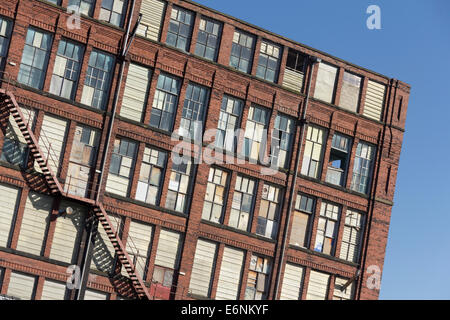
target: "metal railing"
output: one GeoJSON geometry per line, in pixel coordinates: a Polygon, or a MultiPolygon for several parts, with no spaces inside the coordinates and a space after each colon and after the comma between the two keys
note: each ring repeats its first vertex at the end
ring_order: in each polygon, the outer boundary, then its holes
{"type": "MultiPolygon", "coordinates": [[[[38,142],[39,146],[45,154],[42,155],[47,157],[44,159],[46,167],[51,160],[51,164],[56,170],[55,175],[57,175],[61,165],[62,161],[60,157],[52,147],[52,143],[45,133],[45,129],[42,127],[40,131],[38,142]]],[[[10,74],[6,72],[0,72],[2,87],[4,82],[6,85],[5,91],[10,92],[15,96],[17,96],[18,88],[25,90],[24,86],[12,78],[10,74]]],[[[33,132],[32,123],[30,124],[32,118],[33,110],[27,107],[23,108],[23,107],[19,110],[27,117],[26,121],[26,125],[31,133],[33,132]]]]}
{"type": "MultiPolygon", "coordinates": [[[[62,161],[52,147],[52,143],[45,133],[45,129],[42,127],[40,131],[38,143],[43,150],[47,154],[43,154],[46,167],[50,160],[55,168],[59,171],[62,161]]],[[[78,196],[78,194],[74,194],[70,192],[71,186],[75,186],[75,181],[82,181],[86,183],[85,195],[80,196],[80,198],[92,200],[88,198],[89,194],[94,195],[97,191],[98,183],[93,183],[91,175],[90,175],[88,181],[71,176],[68,177],[64,186],[64,195],[68,197],[72,195],[78,196]]],[[[146,264],[143,265],[139,258],[139,250],[135,242],[132,237],[128,235],[124,249],[133,257],[134,272],[136,273],[136,269],[145,271],[146,264]]],[[[6,92],[10,92],[15,96],[17,96],[18,88],[25,90],[24,86],[12,78],[10,74],[6,72],[0,71],[0,81],[6,92]]],[[[111,221],[115,225],[111,225],[112,231],[115,235],[115,237],[120,238],[120,234],[123,226],[122,219],[118,219],[113,215],[108,215],[111,221]]],[[[32,109],[26,108],[20,108],[20,111],[27,116],[26,125],[29,131],[33,132],[32,127],[30,124],[32,117],[32,109]]],[[[58,172],[54,172],[56,178],[58,172]]]]}

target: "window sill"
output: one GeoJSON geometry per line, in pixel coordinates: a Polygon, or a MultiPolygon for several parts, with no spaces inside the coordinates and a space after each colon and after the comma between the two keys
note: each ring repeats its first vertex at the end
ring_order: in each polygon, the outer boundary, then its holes
{"type": "Polygon", "coordinates": [[[121,201],[134,204],[151,209],[164,212],[167,213],[185,218],[188,218],[189,214],[179,212],[162,207],[155,205],[150,204],[127,197],[125,197],[108,192],[104,192],[104,195],[111,198],[121,201]]]}
{"type": "Polygon", "coordinates": [[[358,267],[359,265],[360,264],[337,258],[337,257],[325,254],[306,248],[290,244],[289,243],[289,248],[297,251],[301,251],[306,253],[309,254],[317,256],[331,260],[348,265],[354,267],[358,267]]]}
{"type": "Polygon", "coordinates": [[[336,185],[314,178],[309,177],[302,174],[299,174],[298,177],[312,182],[320,184],[325,186],[330,187],[343,192],[361,197],[367,199],[369,199],[369,195],[367,194],[360,193],[347,188],[336,185]]]}
{"type": "Polygon", "coordinates": [[[235,228],[219,223],[212,222],[207,220],[201,219],[201,222],[208,225],[229,231],[235,232],[243,235],[261,240],[272,243],[276,243],[277,242],[275,239],[267,238],[263,236],[252,233],[235,228]]]}

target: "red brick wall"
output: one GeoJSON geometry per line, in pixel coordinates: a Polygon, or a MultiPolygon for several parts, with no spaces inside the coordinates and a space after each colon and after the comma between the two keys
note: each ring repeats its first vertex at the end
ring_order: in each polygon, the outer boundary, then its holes
{"type": "MultiPolygon", "coordinates": [[[[367,288],[367,268],[372,265],[383,267],[384,258],[409,95],[409,85],[360,68],[226,16],[186,1],[170,0],[161,32],[161,44],[137,36],[126,63],[133,61],[154,69],[143,124],[117,117],[110,143],[110,153],[115,137],[125,137],[138,142],[140,152],[146,144],[170,151],[177,142],[171,141],[170,135],[152,129],[148,126],[157,76],[161,72],[170,73],[183,79],[174,129],[178,128],[187,84],[191,81],[210,88],[211,94],[206,120],[206,129],[215,128],[219,117],[221,100],[224,93],[243,99],[246,103],[241,122],[244,129],[249,106],[255,103],[271,109],[271,125],[278,111],[299,119],[305,103],[305,93],[297,94],[282,87],[287,48],[292,48],[320,58],[339,67],[340,74],[346,69],[364,77],[359,114],[348,112],[337,107],[311,98],[309,103],[307,117],[310,122],[328,129],[329,133],[340,132],[353,138],[353,146],[345,188],[334,187],[324,182],[326,169],[324,160],[321,181],[298,176],[294,193],[302,192],[318,197],[310,247],[302,250],[288,246],[284,260],[338,276],[351,278],[360,266],[363,272],[358,281],[357,299],[377,299],[380,291],[367,288]],[[367,213],[368,220],[363,243],[361,266],[317,253],[312,251],[317,227],[320,199],[340,204],[343,214],[349,207],[367,213]],[[170,7],[173,3],[196,12],[196,26],[201,14],[225,23],[217,63],[208,62],[192,54],[196,39],[196,27],[191,43],[190,55],[164,45],[170,18],[170,7]],[[249,32],[257,37],[256,53],[262,38],[267,39],[284,47],[278,85],[259,80],[255,76],[258,53],[253,60],[252,76],[231,70],[228,66],[234,27],[249,32]],[[377,152],[370,195],[364,196],[349,191],[356,145],[361,140],[377,145],[377,152]],[[377,122],[361,116],[368,78],[387,85],[383,121],[377,122]]],[[[70,128],[60,178],[65,180],[75,124],[84,124],[101,130],[108,126],[119,67],[117,63],[106,112],[80,106],[80,101],[90,53],[93,48],[117,55],[124,31],[97,21],[101,1],[97,1],[92,19],[82,18],[82,30],[68,30],[65,22],[68,16],[65,10],[39,1],[4,0],[0,6],[0,16],[16,17],[8,58],[6,70],[16,80],[19,69],[27,27],[31,25],[51,32],[54,36],[49,64],[43,91],[18,89],[15,94],[18,101],[39,111],[36,133],[40,130],[43,114],[50,113],[70,120],[70,128]],[[49,88],[58,43],[62,36],[83,43],[86,47],[75,103],[54,98],[45,93],[49,88]]],[[[238,233],[229,228],[202,223],[201,216],[209,166],[203,163],[198,166],[190,199],[191,203],[189,215],[178,214],[153,206],[147,206],[106,195],[103,199],[106,209],[126,217],[149,222],[156,226],[157,234],[162,227],[185,233],[179,271],[186,274],[179,276],[178,285],[182,288],[188,288],[196,243],[199,236],[221,243],[222,253],[224,244],[241,248],[247,251],[240,295],[244,297],[247,270],[252,252],[272,257],[273,265],[269,298],[279,297],[274,292],[284,228],[287,219],[288,201],[300,136],[297,129],[291,155],[290,169],[271,176],[261,175],[259,165],[247,163],[243,165],[228,164],[220,166],[232,172],[228,201],[224,215],[228,220],[236,175],[241,173],[259,180],[252,226],[254,233],[262,186],[265,181],[279,186],[284,192],[279,231],[275,242],[250,234],[238,233]]],[[[50,262],[47,258],[51,244],[50,238],[43,258],[38,259],[14,254],[29,183],[20,171],[1,165],[0,170],[0,181],[20,186],[23,190],[11,250],[0,250],[0,266],[6,267],[5,281],[1,292],[5,293],[11,269],[63,281],[67,278],[65,267],[50,262]]],[[[91,288],[112,293],[111,298],[115,298],[114,290],[105,276],[99,276],[89,283],[91,288]]],[[[154,240],[146,280],[150,281],[157,244],[154,240]]],[[[169,159],[161,200],[164,206],[171,164],[169,159]]],[[[106,138],[106,130],[103,130],[96,167],[101,166],[102,152],[106,138]]],[[[131,198],[135,193],[138,175],[136,170],[131,181],[131,198]]],[[[312,72],[311,97],[314,93],[317,66],[312,72]]],[[[108,154],[103,183],[105,187],[110,158],[108,154]]],[[[120,110],[125,81],[121,87],[117,112],[120,110]]],[[[339,241],[341,238],[345,215],[341,214],[339,241]]],[[[335,97],[335,104],[339,99],[341,86],[339,83],[335,97]]],[[[214,298],[218,273],[216,272],[212,293],[214,298]]],[[[137,0],[134,20],[137,16],[141,1],[137,0]]],[[[178,289],[177,298],[188,298],[178,289]]],[[[38,293],[42,290],[43,281],[39,280],[38,293]]],[[[332,139],[327,139],[326,156],[332,139]]],[[[3,131],[0,135],[0,146],[3,142],[3,131]]],[[[98,183],[99,175],[95,174],[94,181],[98,183]]],[[[139,170],[141,155],[135,169],[139,170]]],[[[55,221],[51,221],[50,230],[54,228],[55,221]]],[[[329,282],[334,283],[334,276],[329,282]]]]}

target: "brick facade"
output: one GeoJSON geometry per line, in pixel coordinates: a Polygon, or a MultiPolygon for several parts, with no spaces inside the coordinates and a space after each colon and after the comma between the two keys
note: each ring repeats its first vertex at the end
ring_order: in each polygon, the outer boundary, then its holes
{"type": "MultiPolygon", "coordinates": [[[[253,103],[270,109],[269,135],[273,128],[276,114],[281,113],[300,121],[308,91],[306,84],[300,94],[282,86],[289,47],[340,68],[333,104],[313,99],[318,68],[309,64],[305,72],[305,83],[311,73],[311,85],[307,117],[308,123],[327,129],[326,143],[319,180],[298,174],[294,194],[303,193],[317,198],[308,248],[300,248],[287,244],[280,280],[284,280],[284,263],[288,262],[305,267],[301,299],[306,297],[310,269],[331,274],[328,293],[330,299],[333,295],[335,277],[352,278],[360,268],[361,272],[355,283],[355,299],[378,299],[379,289],[371,289],[366,285],[370,277],[369,266],[376,265],[382,270],[384,259],[410,89],[409,85],[362,68],[189,1],[168,0],[160,34],[160,43],[139,36],[135,38],[125,62],[124,80],[121,86],[102,187],[104,191],[115,138],[129,138],[139,145],[128,198],[102,192],[101,198],[107,211],[123,216],[126,231],[132,219],[154,225],[153,241],[148,260],[148,270],[144,280],[151,282],[160,229],[174,230],[183,234],[179,265],[175,275],[176,291],[172,297],[178,299],[198,298],[187,293],[198,238],[207,239],[220,244],[209,297],[214,300],[224,245],[235,247],[245,251],[239,298],[244,299],[250,262],[252,253],[271,258],[273,262],[268,292],[268,299],[279,299],[281,283],[275,292],[283,239],[290,237],[292,218],[287,229],[288,204],[295,167],[297,149],[301,142],[303,158],[305,139],[300,142],[301,130],[295,130],[288,170],[281,169],[274,175],[261,175],[261,165],[249,163],[216,165],[230,174],[223,223],[219,224],[201,220],[210,165],[203,163],[194,166],[187,215],[163,208],[166,199],[171,169],[171,151],[179,141],[171,141],[171,134],[148,126],[158,77],[162,71],[182,79],[174,128],[179,127],[187,86],[191,81],[211,89],[204,129],[217,129],[223,94],[243,99],[245,105],[241,119],[241,127],[245,128],[249,108],[253,103]],[[160,206],[146,204],[134,199],[145,145],[168,151],[169,158],[163,179],[160,206]],[[124,87],[130,61],[150,68],[152,73],[142,122],[130,120],[120,116],[124,87]],[[240,231],[228,226],[236,178],[238,174],[258,180],[250,232],[240,231]],[[283,194],[280,209],[279,228],[275,240],[255,235],[263,182],[278,186],[283,194]],[[341,206],[341,211],[334,256],[319,253],[314,250],[321,201],[327,201],[341,206]],[[361,211],[366,217],[361,248],[361,259],[357,264],[338,258],[341,244],[346,208],[361,211]],[[171,9],[174,4],[195,12],[195,20],[189,54],[165,45],[171,9]],[[326,170],[334,132],[343,133],[352,139],[346,182],[342,187],[325,182],[326,170]],[[194,56],[199,22],[201,15],[220,21],[224,24],[216,63],[194,56]],[[376,146],[376,153],[368,195],[350,190],[356,147],[360,140],[376,146]],[[235,28],[257,36],[251,75],[236,71],[229,66],[231,47],[235,28]],[[262,80],[255,76],[259,50],[263,38],[280,45],[283,49],[277,84],[262,80]],[[338,108],[344,70],[360,75],[362,82],[358,113],[338,108]],[[385,85],[386,92],[381,121],[372,120],[362,114],[369,79],[385,85]]],[[[63,0],[60,7],[38,0],[4,0],[0,6],[0,16],[14,21],[5,71],[12,79],[17,79],[27,29],[30,25],[49,32],[54,36],[43,90],[17,87],[14,93],[18,102],[38,111],[34,134],[39,135],[44,114],[52,114],[69,121],[59,177],[62,183],[66,182],[71,148],[76,125],[83,124],[101,131],[99,151],[95,164],[95,169],[100,169],[120,66],[116,62],[106,110],[102,111],[80,103],[90,55],[94,48],[117,56],[125,30],[97,20],[99,16],[101,1],[97,0],[92,17],[81,17],[81,29],[70,30],[65,23],[70,16],[66,11],[68,0],[63,0]],[[75,100],[71,101],[48,94],[58,45],[62,36],[85,45],[85,50],[75,100]]],[[[65,269],[69,265],[49,258],[60,198],[56,197],[46,233],[42,255],[36,256],[16,250],[26,198],[30,190],[45,191],[45,185],[17,167],[0,161],[0,183],[17,186],[22,189],[9,247],[0,248],[0,267],[5,269],[0,294],[7,294],[10,274],[15,270],[36,276],[35,300],[40,298],[45,278],[65,282],[68,276],[65,269]]],[[[88,288],[108,293],[111,299],[117,299],[117,292],[106,274],[91,271],[88,288]]],[[[142,0],[137,0],[132,20],[136,21],[142,0]]],[[[3,119],[0,135],[0,150],[3,146],[5,123],[3,119]]],[[[93,186],[99,182],[99,172],[93,174],[93,186]]],[[[212,141],[205,141],[202,146],[203,155],[212,141]]],[[[81,242],[80,256],[85,243],[81,242]]],[[[128,7],[124,27],[128,18],[128,7]]],[[[2,88],[8,85],[3,81],[2,88]]]]}

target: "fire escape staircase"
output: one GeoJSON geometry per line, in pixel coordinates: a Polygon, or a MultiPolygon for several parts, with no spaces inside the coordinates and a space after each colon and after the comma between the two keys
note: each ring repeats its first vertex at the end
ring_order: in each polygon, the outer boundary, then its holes
{"type": "Polygon", "coordinates": [[[103,227],[114,248],[119,260],[124,268],[126,269],[137,295],[140,299],[151,300],[151,296],[140,275],[137,273],[135,265],[127,252],[125,247],[106,212],[102,204],[91,199],[76,196],[65,192],[61,184],[52,170],[48,165],[48,161],[51,157],[51,146],[48,146],[47,157],[46,157],[42,147],[40,147],[38,142],[24,116],[12,92],[5,89],[0,89],[0,103],[2,108],[6,108],[10,113],[16,122],[18,127],[27,143],[30,152],[42,171],[51,193],[55,195],[59,194],[67,198],[83,202],[90,205],[96,217],[103,227]]]}

